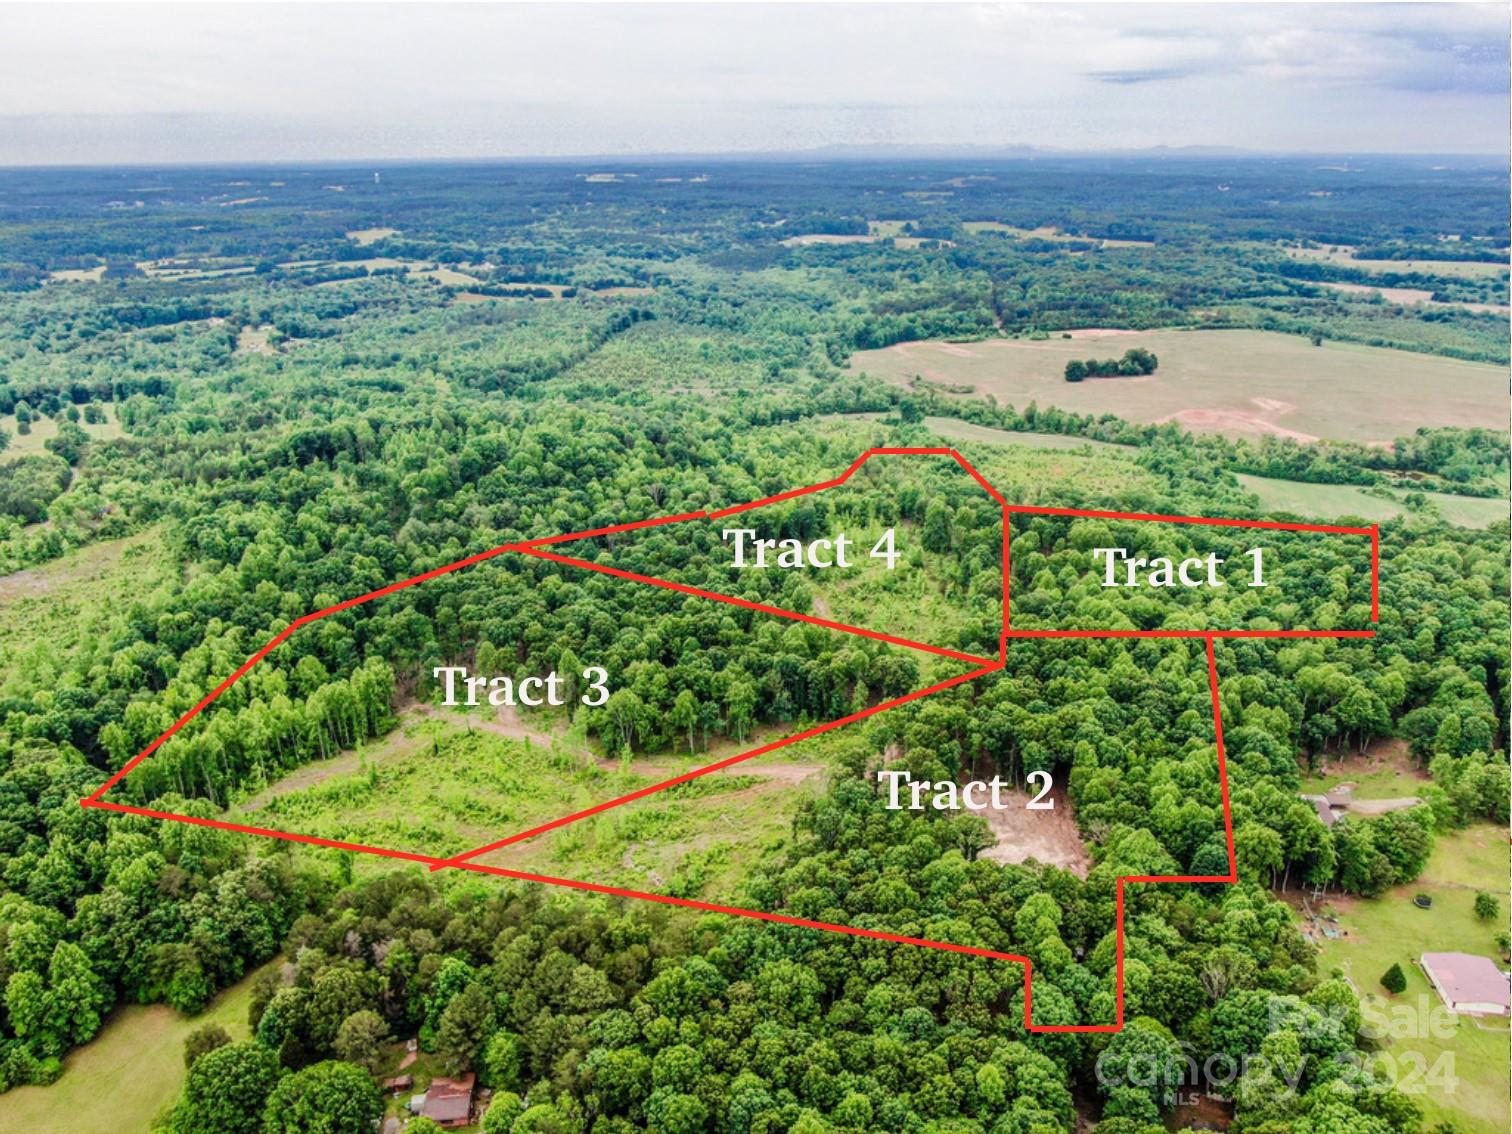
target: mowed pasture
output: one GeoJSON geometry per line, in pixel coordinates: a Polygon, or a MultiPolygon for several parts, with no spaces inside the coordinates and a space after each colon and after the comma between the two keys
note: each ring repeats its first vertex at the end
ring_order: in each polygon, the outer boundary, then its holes
{"type": "Polygon", "coordinates": [[[1504,367],[1411,352],[1332,342],[1315,347],[1303,337],[1251,330],[1137,331],[1094,329],[1042,340],[996,339],[965,343],[932,341],[904,343],[852,355],[851,368],[906,387],[918,379],[944,386],[969,386],[973,394],[1022,408],[1033,402],[1085,414],[1111,414],[1139,423],[1175,422],[1190,430],[1236,436],[1282,436],[1305,442],[1322,439],[1385,443],[1425,426],[1507,428],[1506,379],[1504,367]],[[1148,378],[1100,378],[1074,383],[1064,381],[1064,365],[1073,359],[1116,358],[1134,346],[1154,351],[1160,368],[1148,378]]]}

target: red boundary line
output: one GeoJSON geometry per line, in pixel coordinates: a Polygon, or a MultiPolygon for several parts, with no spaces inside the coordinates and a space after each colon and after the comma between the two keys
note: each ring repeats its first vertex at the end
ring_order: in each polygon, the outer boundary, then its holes
{"type": "Polygon", "coordinates": [[[1188,639],[1209,638],[1236,639],[1323,638],[1374,638],[1376,630],[1352,630],[1330,631],[1305,629],[1283,630],[1186,630],[1178,629],[1162,630],[1031,629],[1006,631],[1007,638],[1065,638],[1069,639],[1148,638],[1188,639]]]}
{"type": "Polygon", "coordinates": [[[853,634],[937,655],[984,666],[996,665],[995,659],[922,643],[908,639],[711,591],[533,548],[520,548],[523,554],[608,575],[733,605],[762,613],[791,619],[830,629],[853,634]]]}
{"type": "Polygon", "coordinates": [[[874,447],[865,451],[840,475],[832,479],[708,513],[708,518],[717,519],[842,485],[848,481],[871,457],[881,455],[938,455],[951,457],[1000,505],[1006,506],[1006,500],[957,450],[947,447],[874,447]]]}
{"type": "Polygon", "coordinates": [[[838,719],[812,727],[796,734],[687,772],[672,778],[471,850],[433,866],[432,870],[458,865],[479,856],[690,781],[784,747],[971,680],[1002,667],[1000,662],[992,661],[983,667],[881,703],[838,719]]]}
{"type": "Polygon", "coordinates": [[[1010,630],[1010,516],[1018,513],[1235,526],[1371,536],[1372,546],[1372,622],[1379,618],[1379,527],[1363,528],[1011,505],[953,448],[870,448],[835,479],[718,511],[696,511],[501,545],[300,617],[273,638],[184,715],[84,799],[81,806],[425,864],[433,871],[448,868],[872,939],[1019,963],[1024,969],[1024,1025],[1029,1032],[1117,1033],[1123,1026],[1125,885],[1153,883],[1230,883],[1238,881],[1214,643],[1216,638],[1370,637],[1375,631],[1010,630]],[[512,551],[863,636],[908,648],[980,664],[980,668],[550,822],[451,858],[445,858],[115,803],[101,797],[303,625],[512,551]],[[1008,638],[1122,638],[1201,638],[1205,640],[1229,870],[1224,876],[1124,876],[1116,879],[1116,928],[1115,1022],[1102,1025],[1035,1025],[1032,1021],[1032,960],[1027,956],[849,926],[484,865],[471,859],[822,733],[1004,669],[1008,638]],[[945,455],[957,461],[1002,507],[1002,631],[1000,659],[988,659],[543,551],[548,545],[700,518],[720,518],[844,484],[873,455],[945,455]]]}
{"type": "Polygon", "coordinates": [[[1041,506],[1004,504],[1004,510],[1010,513],[1165,522],[1213,526],[1240,527],[1338,534],[1371,535],[1376,528],[1227,518],[1205,517],[1041,506]]]}

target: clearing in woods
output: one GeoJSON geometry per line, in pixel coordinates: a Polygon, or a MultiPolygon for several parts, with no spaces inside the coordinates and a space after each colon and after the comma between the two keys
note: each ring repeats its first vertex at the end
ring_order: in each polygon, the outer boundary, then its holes
{"type": "Polygon", "coordinates": [[[1347,788],[1354,801],[1382,801],[1416,796],[1431,780],[1429,774],[1417,765],[1406,742],[1398,738],[1381,738],[1371,743],[1364,753],[1344,752],[1332,756],[1313,773],[1305,778],[1300,790],[1307,794],[1322,794],[1347,788]]]}
{"type": "Polygon", "coordinates": [[[13,695],[16,687],[28,689],[44,684],[61,669],[66,659],[80,652],[109,656],[109,645],[131,621],[133,604],[159,588],[178,586],[181,573],[162,546],[162,531],[156,526],[130,537],[98,542],[47,563],[0,577],[0,698],[13,695]]]}
{"type": "MultiPolygon", "coordinates": [[[[186,1073],[183,1063],[183,1044],[189,1033],[207,1024],[219,1024],[238,1042],[250,1039],[248,1017],[256,971],[219,995],[205,1012],[195,1017],[184,1017],[166,1005],[128,1005],[113,1011],[94,1040],[67,1055],[61,1079],[49,1086],[21,1086],[0,1095],[0,1129],[38,1134],[80,1134],[97,1131],[144,1134],[180,1092],[186,1073]]],[[[282,964],[282,958],[275,958],[266,968],[282,964]]]]}
{"type": "Polygon", "coordinates": [[[371,227],[345,232],[346,237],[358,246],[366,246],[399,234],[399,230],[387,227],[371,227]]]}
{"type": "Polygon", "coordinates": [[[1078,828],[1070,799],[1062,788],[1054,788],[1043,802],[1053,802],[1053,809],[1028,810],[1031,794],[1016,790],[1003,792],[1006,807],[997,810],[989,806],[967,808],[985,819],[996,844],[980,852],[982,859],[1008,864],[1020,864],[1032,861],[1067,870],[1084,879],[1092,864],[1091,856],[1078,828]]]}
{"type": "MultiPolygon", "coordinates": [[[[29,434],[19,434],[16,417],[12,414],[0,418],[0,427],[11,435],[10,443],[0,454],[0,465],[15,457],[47,453],[44,443],[57,436],[60,423],[51,418],[43,416],[34,419],[29,434]]],[[[88,423],[81,420],[77,423],[92,440],[112,440],[123,436],[124,432],[118,422],[115,404],[104,404],[102,408],[106,418],[105,423],[88,423]]]]}
{"type": "Polygon", "coordinates": [[[1084,414],[1113,414],[1140,423],[1176,422],[1193,431],[1239,436],[1282,436],[1308,442],[1319,439],[1386,442],[1426,426],[1506,428],[1506,379],[1504,367],[1412,352],[1332,342],[1316,347],[1300,336],[1244,330],[1130,332],[1105,330],[1094,336],[1037,340],[992,339],[969,343],[913,342],[853,354],[850,367],[907,387],[916,379],[948,386],[969,386],[974,396],[990,394],[1000,402],[1023,408],[1031,402],[1084,414]],[[1064,381],[1064,365],[1074,359],[1117,357],[1134,346],[1151,350],[1159,357],[1159,370],[1149,377],[1089,379],[1078,383],[1064,381]]]}
{"type": "MultiPolygon", "coordinates": [[[[443,854],[458,853],[503,831],[528,827],[597,802],[662,781],[721,757],[720,749],[680,752],[628,761],[606,759],[587,748],[578,730],[560,732],[544,719],[523,722],[513,711],[461,713],[418,705],[402,714],[397,730],[363,748],[300,767],[233,808],[229,818],[347,840],[420,845],[443,854]]],[[[679,895],[735,899],[746,871],[765,851],[787,839],[796,810],[822,790],[828,745],[820,738],[795,749],[731,769],[482,857],[485,865],[558,873],[566,870],[616,885],[665,889],[679,895]]],[[[382,873],[394,868],[391,861],[364,855],[355,864],[359,873],[382,873]]],[[[764,733],[750,736],[736,751],[758,742],[764,733]]]]}

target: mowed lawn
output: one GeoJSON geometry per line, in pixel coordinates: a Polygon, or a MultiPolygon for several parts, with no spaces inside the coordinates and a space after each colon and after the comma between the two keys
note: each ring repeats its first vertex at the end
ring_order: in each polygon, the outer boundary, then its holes
{"type": "Polygon", "coordinates": [[[1506,1018],[1490,1022],[1448,1014],[1416,962],[1425,951],[1464,951],[1499,959],[1494,938],[1504,924],[1509,882],[1508,849],[1506,828],[1482,824],[1438,838],[1429,866],[1417,881],[1393,889],[1377,900],[1345,899],[1322,903],[1337,913],[1346,937],[1321,943],[1319,971],[1339,969],[1359,988],[1368,1016],[1380,1021],[1405,1021],[1410,1034],[1396,1034],[1382,1041],[1381,1065],[1397,1074],[1399,1083],[1423,1108],[1429,1123],[1453,1119],[1465,1132],[1506,1132],[1511,1051],[1506,1018]],[[1489,924],[1474,917],[1472,905],[1477,890],[1489,891],[1503,902],[1503,915],[1489,924]],[[1400,964],[1409,981],[1406,991],[1393,997],[1380,986],[1380,979],[1393,963],[1400,964]],[[1432,909],[1418,909],[1412,902],[1418,892],[1432,896],[1432,909]],[[1439,1067],[1439,1076],[1419,1075],[1439,1067]]]}
{"type": "Polygon", "coordinates": [[[188,1018],[163,1005],[123,1007],[112,1014],[95,1040],[66,1056],[63,1076],[49,1087],[21,1087],[0,1095],[0,1130],[40,1134],[148,1134],[154,1119],[178,1097],[185,1075],[182,1057],[184,1040],[193,1030],[210,1022],[224,1027],[236,1042],[251,1038],[247,1018],[255,972],[221,994],[201,1016],[188,1018]]]}
{"type": "MultiPolygon", "coordinates": [[[[1257,496],[1262,507],[1268,511],[1318,518],[1358,517],[1371,522],[1383,522],[1410,513],[1405,501],[1406,491],[1390,490],[1390,498],[1373,494],[1358,486],[1307,483],[1241,474],[1235,474],[1242,486],[1257,496]]],[[[1425,515],[1437,515],[1454,527],[1484,528],[1495,522],[1508,519],[1508,504],[1504,497],[1479,498],[1435,493],[1423,493],[1430,506],[1425,515]]]]}
{"type": "Polygon", "coordinates": [[[1031,402],[1087,414],[1109,413],[1140,423],[1174,421],[1191,430],[1237,436],[1289,436],[1299,440],[1389,441],[1427,426],[1506,428],[1506,380],[1504,367],[1425,354],[1333,342],[1314,347],[1302,336],[1247,330],[1173,330],[1138,332],[1104,330],[1042,340],[993,339],[970,343],[914,342],[853,354],[851,368],[907,387],[916,376],[932,383],[971,387],[973,392],[1023,409],[1031,402]],[[1064,367],[1069,360],[1116,358],[1134,346],[1156,353],[1160,368],[1150,377],[1089,379],[1076,384],[1064,381],[1064,367]]]}

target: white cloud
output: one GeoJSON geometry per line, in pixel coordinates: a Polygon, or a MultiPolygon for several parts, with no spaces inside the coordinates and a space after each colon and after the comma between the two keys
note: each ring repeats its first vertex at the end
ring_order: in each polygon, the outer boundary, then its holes
{"type": "Polygon", "coordinates": [[[1507,105],[1507,12],[1495,5],[751,5],[118,5],[9,5],[0,10],[0,161],[275,158],[758,149],[852,142],[1030,144],[1093,148],[1157,144],[1234,144],[1291,149],[1337,148],[1342,136],[1351,150],[1504,149],[1507,105]]]}

